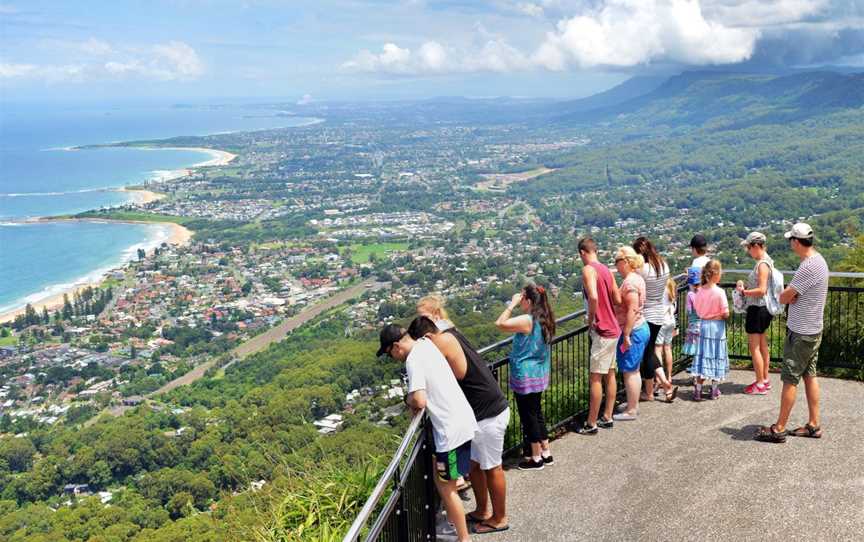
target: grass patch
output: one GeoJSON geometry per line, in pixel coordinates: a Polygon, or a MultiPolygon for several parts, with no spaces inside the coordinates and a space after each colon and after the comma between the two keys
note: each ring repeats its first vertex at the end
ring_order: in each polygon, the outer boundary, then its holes
{"type": "Polygon", "coordinates": [[[7,337],[0,337],[0,347],[5,346],[14,346],[18,344],[18,337],[11,335],[7,337]]]}
{"type": "Polygon", "coordinates": [[[191,219],[184,217],[165,215],[136,211],[124,211],[118,210],[116,211],[90,211],[74,215],[73,218],[104,219],[108,220],[129,221],[152,222],[167,222],[179,224],[188,223],[191,219]]]}
{"type": "Polygon", "coordinates": [[[379,259],[385,256],[388,252],[397,251],[403,251],[408,249],[408,243],[392,242],[386,243],[362,244],[352,244],[350,247],[352,261],[359,263],[365,263],[371,260],[373,254],[379,259]]]}

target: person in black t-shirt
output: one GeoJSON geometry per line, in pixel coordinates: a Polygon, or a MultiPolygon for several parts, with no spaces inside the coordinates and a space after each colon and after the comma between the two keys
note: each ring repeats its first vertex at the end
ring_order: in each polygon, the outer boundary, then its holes
{"type": "Polygon", "coordinates": [[[502,456],[505,432],[510,418],[509,406],[497,381],[482,358],[464,336],[453,326],[442,332],[431,319],[425,316],[419,316],[409,325],[408,332],[412,338],[428,337],[442,353],[450,366],[458,383],[474,412],[479,428],[472,442],[470,477],[477,505],[476,510],[466,516],[472,523],[471,531],[478,534],[502,531],[509,528],[506,512],[506,480],[502,466],[502,456]],[[491,499],[491,513],[489,504],[491,499]]]}

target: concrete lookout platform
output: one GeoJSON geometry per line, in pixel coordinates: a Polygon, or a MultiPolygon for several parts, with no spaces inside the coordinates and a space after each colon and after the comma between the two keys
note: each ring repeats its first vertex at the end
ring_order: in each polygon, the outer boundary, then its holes
{"type": "MultiPolygon", "coordinates": [[[[785,540],[864,541],[864,383],[821,378],[823,439],[789,438],[785,444],[765,444],[752,440],[757,426],[773,424],[778,412],[781,383],[778,374],[772,374],[773,390],[766,396],[745,396],[742,389],[754,379],[751,371],[732,371],[729,380],[720,387],[724,395],[717,401],[692,402],[693,389],[685,375],[678,375],[679,399],[673,404],[653,402],[641,404],[638,421],[615,423],[615,427],[590,437],[569,433],[551,444],[556,463],[540,471],[508,470],[508,510],[511,528],[507,532],[471,536],[474,541],[570,541],[785,540]]],[[[791,429],[807,422],[803,382],[789,423],[791,429]]]]}

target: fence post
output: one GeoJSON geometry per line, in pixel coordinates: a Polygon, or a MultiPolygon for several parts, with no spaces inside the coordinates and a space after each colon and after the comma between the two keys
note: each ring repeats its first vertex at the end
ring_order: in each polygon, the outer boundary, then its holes
{"type": "Polygon", "coordinates": [[[431,423],[427,417],[424,429],[423,437],[424,441],[423,446],[423,453],[420,454],[423,465],[425,492],[425,503],[424,505],[426,540],[431,541],[435,541],[437,535],[436,531],[437,509],[437,490],[435,486],[434,449],[435,451],[434,439],[432,433],[431,423]]]}

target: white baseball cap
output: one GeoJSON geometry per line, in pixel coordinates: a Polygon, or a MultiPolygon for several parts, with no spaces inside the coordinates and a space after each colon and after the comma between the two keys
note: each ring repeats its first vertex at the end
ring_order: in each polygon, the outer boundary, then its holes
{"type": "Polygon", "coordinates": [[[784,236],[787,239],[795,238],[798,239],[812,239],[814,234],[812,229],[809,224],[803,223],[796,223],[791,230],[785,233],[784,236]]]}

